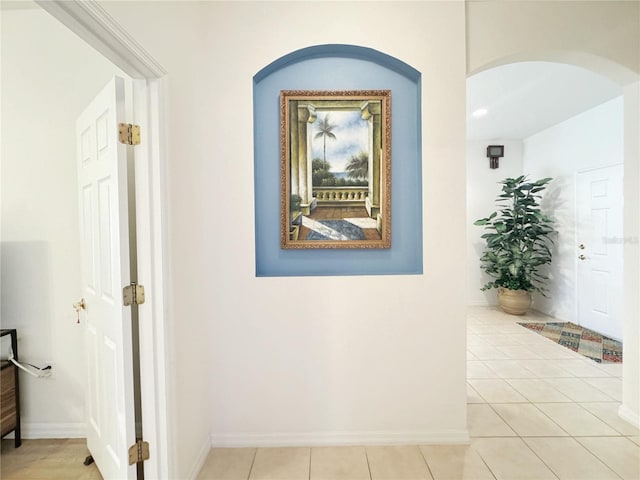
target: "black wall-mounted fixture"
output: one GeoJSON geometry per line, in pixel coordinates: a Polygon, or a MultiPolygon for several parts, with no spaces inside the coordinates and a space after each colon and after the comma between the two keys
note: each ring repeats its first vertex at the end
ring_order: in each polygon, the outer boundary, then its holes
{"type": "Polygon", "coordinates": [[[499,158],[504,156],[504,145],[489,145],[487,148],[487,156],[490,160],[490,169],[497,169],[499,166],[499,158]]]}

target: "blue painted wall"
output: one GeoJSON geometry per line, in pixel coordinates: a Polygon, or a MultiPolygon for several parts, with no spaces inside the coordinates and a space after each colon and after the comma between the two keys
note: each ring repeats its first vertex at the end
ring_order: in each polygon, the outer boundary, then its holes
{"type": "Polygon", "coordinates": [[[254,75],[254,153],[256,236],[256,276],[366,275],[399,274],[422,274],[421,103],[420,73],[405,63],[375,50],[349,45],[323,45],[299,50],[277,60],[254,75]],[[391,89],[392,134],[392,248],[382,250],[362,249],[280,250],[279,181],[279,94],[281,90],[371,90],[376,89],[391,89]]]}

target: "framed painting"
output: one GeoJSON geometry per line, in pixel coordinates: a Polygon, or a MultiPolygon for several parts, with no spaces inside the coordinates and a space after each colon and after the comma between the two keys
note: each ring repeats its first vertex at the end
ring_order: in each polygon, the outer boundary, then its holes
{"type": "Polygon", "coordinates": [[[290,90],[280,92],[280,229],[282,249],[383,249],[391,247],[391,90],[335,91],[306,91],[290,90]]]}

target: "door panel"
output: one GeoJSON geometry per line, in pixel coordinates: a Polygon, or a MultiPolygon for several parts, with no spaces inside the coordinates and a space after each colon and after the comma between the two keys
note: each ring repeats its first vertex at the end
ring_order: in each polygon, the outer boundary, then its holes
{"type": "Polygon", "coordinates": [[[118,142],[118,124],[124,121],[124,81],[116,77],[96,97],[77,120],[78,164],[78,185],[80,210],[82,261],[82,295],[86,301],[86,340],[88,368],[87,409],[87,445],[104,479],[133,479],[136,475],[135,467],[128,466],[128,446],[135,444],[131,323],[130,309],[123,306],[121,288],[129,282],[129,250],[126,147],[118,142]]]}
{"type": "Polygon", "coordinates": [[[622,188],[623,166],[618,165],[584,172],[577,175],[577,216],[576,245],[581,247],[576,248],[577,263],[578,320],[581,325],[617,339],[622,339],[623,263],[623,192],[622,188]]]}

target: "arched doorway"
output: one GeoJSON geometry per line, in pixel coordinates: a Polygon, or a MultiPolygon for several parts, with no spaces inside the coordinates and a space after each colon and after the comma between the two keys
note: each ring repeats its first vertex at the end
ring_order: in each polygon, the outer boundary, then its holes
{"type": "MultiPolygon", "coordinates": [[[[544,61],[560,63],[569,66],[578,66],[606,78],[612,83],[617,85],[621,93],[620,104],[622,111],[621,127],[623,140],[620,151],[624,166],[624,194],[623,235],[620,239],[625,268],[623,294],[624,318],[622,330],[625,343],[625,359],[623,371],[623,401],[619,412],[622,417],[636,425],[640,423],[638,408],[640,393],[640,385],[638,371],[640,348],[638,333],[640,311],[638,301],[638,284],[639,268],[637,239],[639,228],[638,215],[639,201],[636,193],[640,184],[639,152],[640,148],[637,133],[640,127],[639,115],[640,93],[640,76],[626,67],[605,58],[580,52],[554,50],[546,52],[529,52],[496,58],[472,69],[470,75],[498,67],[524,61],[544,61]]],[[[473,177],[468,170],[468,178],[473,177]]]]}

